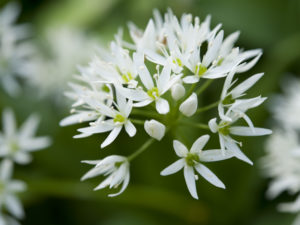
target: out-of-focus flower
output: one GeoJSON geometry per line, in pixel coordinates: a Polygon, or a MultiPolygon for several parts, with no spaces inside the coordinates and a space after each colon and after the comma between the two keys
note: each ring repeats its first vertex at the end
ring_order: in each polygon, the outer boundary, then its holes
{"type": "Polygon", "coordinates": [[[49,146],[51,142],[50,137],[34,137],[38,124],[39,120],[37,116],[33,115],[26,120],[20,128],[21,129],[17,130],[15,118],[11,109],[5,109],[2,116],[3,130],[0,134],[0,157],[8,158],[20,164],[26,164],[31,161],[31,157],[30,152],[40,150],[49,146]]]}
{"type": "Polygon", "coordinates": [[[104,181],[97,186],[94,190],[97,190],[102,189],[106,187],[113,188],[118,188],[121,183],[123,183],[121,188],[119,192],[114,194],[110,194],[107,196],[112,197],[116,196],[120,194],[125,190],[128,185],[130,179],[129,162],[128,162],[126,157],[116,155],[112,155],[107,157],[102,160],[88,161],[83,161],[83,162],[88,164],[95,165],[95,167],[89,171],[83,176],[81,180],[85,180],[99,175],[103,175],[108,176],[104,181]]]}
{"type": "Polygon", "coordinates": [[[12,215],[17,218],[20,219],[24,217],[24,211],[21,203],[17,197],[15,196],[19,192],[23,192],[26,188],[26,186],[24,182],[17,180],[11,180],[12,173],[13,169],[13,163],[12,161],[8,159],[4,159],[1,163],[0,168],[0,211],[1,209],[0,216],[0,222],[2,222],[2,224],[12,224],[8,222],[13,220],[16,224],[17,223],[14,219],[8,216],[4,216],[2,210],[3,212],[3,207],[4,208],[12,215]]]}
{"type": "Polygon", "coordinates": [[[7,4],[4,8],[0,10],[0,82],[5,91],[12,96],[16,96],[20,91],[20,87],[19,83],[17,79],[31,75],[33,71],[33,67],[31,58],[34,51],[34,48],[30,42],[24,39],[29,38],[30,30],[28,25],[14,25],[20,12],[20,8],[18,4],[12,2],[12,3],[7,4]]]}
{"type": "Polygon", "coordinates": [[[45,34],[41,40],[39,53],[36,50],[35,59],[35,71],[28,77],[29,83],[38,88],[40,95],[54,97],[58,102],[62,102],[62,93],[67,90],[69,82],[73,81],[73,76],[77,71],[77,66],[80,64],[84,65],[90,60],[96,49],[94,41],[81,31],[75,28],[69,27],[62,27],[60,28],[53,28],[45,31],[45,34]]]}
{"type": "Polygon", "coordinates": [[[214,150],[208,150],[202,151],[204,147],[209,139],[209,135],[203,135],[196,140],[193,144],[190,151],[180,142],[176,140],[173,142],[173,146],[176,153],[181,158],[166,168],[160,174],[164,176],[175,173],[184,168],[184,175],[187,186],[189,191],[194,198],[199,199],[197,194],[195,181],[197,178],[194,173],[194,169],[205,179],[212,184],[216,186],[221,188],[225,188],[225,185],[217,178],[215,174],[200,162],[211,162],[224,160],[232,157],[233,155],[228,152],[224,155],[222,153],[220,149],[214,150]]]}
{"type": "Polygon", "coordinates": [[[148,135],[160,141],[164,136],[165,134],[165,125],[153,119],[149,121],[145,121],[144,126],[144,128],[148,135]]]}

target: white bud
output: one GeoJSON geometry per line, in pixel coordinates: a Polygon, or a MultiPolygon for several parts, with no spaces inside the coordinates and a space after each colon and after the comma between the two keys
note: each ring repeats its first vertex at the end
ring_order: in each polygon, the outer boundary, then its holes
{"type": "Polygon", "coordinates": [[[148,135],[158,140],[161,140],[163,137],[165,133],[165,125],[157,121],[152,119],[153,120],[148,121],[147,119],[144,124],[144,128],[148,135]]]}
{"type": "Polygon", "coordinates": [[[185,89],[183,85],[178,83],[176,83],[171,89],[171,93],[174,100],[178,100],[184,96],[185,94],[185,89]]]}
{"type": "Polygon", "coordinates": [[[185,115],[186,116],[190,117],[191,116],[196,112],[198,104],[197,96],[196,93],[194,93],[181,104],[179,109],[181,113],[185,115]]]}

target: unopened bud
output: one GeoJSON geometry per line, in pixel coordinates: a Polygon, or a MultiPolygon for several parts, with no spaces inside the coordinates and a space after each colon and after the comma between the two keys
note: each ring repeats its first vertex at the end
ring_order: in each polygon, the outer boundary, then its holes
{"type": "Polygon", "coordinates": [[[163,137],[165,133],[165,125],[153,119],[149,121],[145,121],[144,126],[144,128],[148,135],[158,140],[161,140],[163,137]]]}
{"type": "Polygon", "coordinates": [[[194,93],[181,104],[179,109],[181,113],[185,115],[186,116],[190,117],[191,116],[196,112],[198,104],[197,95],[194,93]]]}
{"type": "Polygon", "coordinates": [[[178,100],[184,96],[185,94],[185,89],[183,85],[178,83],[176,83],[171,89],[171,93],[174,100],[178,100]]]}

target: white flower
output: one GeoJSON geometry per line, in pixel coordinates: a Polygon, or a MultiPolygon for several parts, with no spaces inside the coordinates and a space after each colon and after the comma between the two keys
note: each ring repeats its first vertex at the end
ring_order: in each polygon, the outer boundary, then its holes
{"type": "MultiPolygon", "coordinates": [[[[1,162],[0,169],[0,209],[5,208],[15,217],[19,219],[23,218],[24,216],[24,211],[20,201],[19,200],[15,195],[16,193],[24,191],[26,188],[26,186],[24,182],[17,180],[11,180],[13,165],[12,161],[8,160],[9,159],[5,159],[1,162]]],[[[1,223],[1,219],[6,221],[6,217],[4,217],[4,218],[0,216],[0,221],[1,223]]],[[[8,220],[12,220],[9,217],[8,220]]],[[[0,215],[2,214],[0,211],[0,215]]]]}
{"type": "Polygon", "coordinates": [[[180,112],[186,116],[190,117],[190,116],[194,115],[197,110],[198,104],[198,99],[196,93],[192,93],[191,96],[190,96],[181,104],[179,108],[180,112]]]}
{"type": "Polygon", "coordinates": [[[96,165],[96,166],[85,174],[81,179],[81,180],[85,180],[99,175],[105,175],[105,176],[109,175],[104,181],[97,186],[94,190],[97,190],[102,189],[106,187],[113,188],[118,188],[121,183],[123,183],[121,188],[119,192],[114,194],[110,194],[107,196],[112,197],[116,196],[120,194],[125,190],[128,185],[130,178],[129,163],[126,157],[116,155],[112,155],[107,157],[102,160],[87,161],[83,161],[83,163],[87,163],[92,165],[96,165]]]}
{"type": "MultiPolygon", "coordinates": [[[[89,103],[95,105],[102,116],[110,117],[106,120],[101,120],[94,122],[90,123],[89,127],[78,129],[78,131],[82,133],[73,137],[78,138],[86,137],[98,133],[102,133],[106,132],[111,131],[109,135],[101,145],[101,149],[112,143],[117,137],[121,131],[124,125],[126,131],[131,138],[136,134],[136,128],[128,118],[131,112],[132,108],[132,101],[130,100],[126,101],[126,98],[125,98],[117,92],[117,102],[115,105],[116,109],[112,107],[108,107],[108,106],[102,103],[98,102],[93,103],[91,102],[89,103]]],[[[91,98],[90,101],[94,101],[91,98]]]]}
{"type": "Polygon", "coordinates": [[[178,80],[181,77],[177,75],[171,76],[171,69],[167,66],[163,68],[161,73],[153,76],[156,80],[156,85],[154,85],[153,79],[150,73],[144,63],[144,54],[134,53],[133,57],[139,76],[146,90],[121,88],[123,87],[119,86],[116,87],[118,91],[128,98],[134,101],[138,101],[137,103],[133,103],[135,107],[143,107],[155,101],[156,107],[157,112],[161,114],[167,114],[169,111],[169,104],[167,100],[161,97],[164,93],[168,91],[178,80]]]}
{"type": "Polygon", "coordinates": [[[231,121],[231,118],[225,116],[226,110],[234,112],[239,114],[245,119],[249,126],[253,126],[251,121],[249,117],[244,113],[251,108],[256,107],[264,102],[266,98],[259,97],[248,99],[238,99],[246,94],[245,92],[255,84],[263,75],[263,73],[257,74],[252,76],[233,88],[231,87],[236,83],[237,80],[233,81],[232,82],[236,69],[235,69],[229,73],[229,74],[226,78],[222,92],[220,102],[218,106],[219,115],[222,120],[226,120],[231,121]],[[231,90],[228,89],[232,88],[231,90]]]}
{"type": "Polygon", "coordinates": [[[225,155],[226,151],[230,151],[235,157],[252,165],[253,164],[251,160],[242,152],[237,143],[230,135],[243,136],[257,136],[268,135],[272,133],[272,131],[268,129],[262,128],[251,127],[239,126],[232,126],[232,124],[240,117],[238,116],[234,116],[234,114],[228,115],[230,117],[231,121],[232,122],[222,120],[217,124],[216,120],[218,119],[214,118],[209,121],[209,126],[210,130],[214,133],[218,133],[219,137],[220,146],[223,153],[225,155]]]}
{"type": "Polygon", "coordinates": [[[176,155],[182,158],[178,160],[166,168],[160,174],[164,176],[175,173],[184,168],[184,175],[187,186],[189,191],[194,198],[198,199],[198,196],[196,190],[195,180],[197,179],[195,174],[194,169],[205,179],[212,184],[216,186],[221,188],[225,188],[225,185],[217,178],[215,174],[200,162],[211,162],[223,160],[233,157],[228,151],[224,156],[219,149],[215,150],[211,150],[201,151],[206,144],[209,139],[209,135],[204,135],[196,139],[189,152],[185,145],[178,141],[174,139],[173,145],[176,155]]]}
{"type": "Polygon", "coordinates": [[[19,5],[15,3],[8,3],[0,12],[0,78],[1,84],[5,91],[12,96],[16,96],[20,92],[21,88],[16,78],[17,77],[21,78],[25,76],[29,76],[33,72],[31,62],[31,57],[34,49],[30,42],[23,40],[29,36],[29,27],[26,25],[15,25],[18,16],[20,11],[19,5]]]}
{"type": "Polygon", "coordinates": [[[153,120],[148,121],[147,119],[144,124],[144,128],[148,135],[160,141],[164,136],[165,134],[165,125],[157,121],[152,119],[153,120]]]}
{"type": "Polygon", "coordinates": [[[3,126],[3,130],[0,134],[0,157],[9,158],[14,161],[21,164],[28,164],[31,160],[31,155],[28,153],[35,151],[40,150],[49,146],[51,142],[50,137],[34,137],[39,121],[39,119],[34,115],[30,116],[23,124],[18,131],[16,127],[16,122],[13,113],[10,109],[5,109],[2,116],[3,126]]]}

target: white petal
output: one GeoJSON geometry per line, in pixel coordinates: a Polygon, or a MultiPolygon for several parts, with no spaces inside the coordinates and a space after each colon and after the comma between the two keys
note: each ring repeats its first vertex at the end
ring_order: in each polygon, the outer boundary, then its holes
{"type": "MultiPolygon", "coordinates": [[[[100,122],[99,124],[92,126],[84,128],[82,128],[78,129],[78,131],[84,134],[89,134],[89,135],[97,133],[103,133],[111,130],[114,129],[114,126],[111,124],[104,122],[100,122]]],[[[79,136],[74,136],[74,138],[76,138],[79,136]]]]}
{"type": "Polygon", "coordinates": [[[133,104],[134,107],[143,107],[148,105],[154,101],[151,99],[147,99],[142,101],[141,101],[133,104]]]}
{"type": "Polygon", "coordinates": [[[209,42],[209,45],[208,50],[206,54],[204,56],[202,63],[206,66],[208,66],[212,61],[216,59],[218,55],[217,55],[220,49],[222,43],[224,32],[222,31],[221,30],[213,41],[212,40],[211,47],[209,42]]]}
{"type": "Polygon", "coordinates": [[[136,134],[136,129],[134,125],[133,126],[132,122],[128,120],[125,124],[125,129],[129,136],[132,137],[136,134]]]}
{"type": "Polygon", "coordinates": [[[166,114],[168,113],[170,109],[169,110],[169,105],[168,101],[162,98],[158,98],[156,101],[156,109],[159,114],[166,114]]]}
{"type": "Polygon", "coordinates": [[[157,86],[159,91],[163,91],[165,86],[167,86],[168,83],[170,79],[171,69],[169,65],[166,66],[165,65],[159,77],[157,82],[157,86]]]}
{"type": "Polygon", "coordinates": [[[32,160],[32,156],[30,154],[23,152],[17,152],[14,156],[14,158],[15,162],[16,162],[23,165],[26,164],[30,163],[32,160]]]}
{"type": "Polygon", "coordinates": [[[263,128],[254,128],[252,129],[248,127],[238,126],[232,126],[234,127],[230,127],[230,133],[239,136],[259,136],[268,135],[272,134],[272,130],[263,128]]]}
{"type": "Polygon", "coordinates": [[[5,110],[4,108],[2,119],[3,126],[3,130],[4,134],[9,135],[7,136],[12,136],[15,132],[16,126],[16,122],[14,116],[14,115],[11,109],[7,108],[5,110]]]}
{"type": "Polygon", "coordinates": [[[21,146],[24,151],[33,151],[40,150],[49,146],[50,146],[51,142],[51,139],[48,137],[38,137],[30,139],[23,141],[22,142],[21,146]]]}
{"type": "Polygon", "coordinates": [[[216,120],[218,119],[214,118],[210,120],[208,124],[211,131],[214,133],[218,132],[218,126],[216,122],[216,120]]]}
{"type": "Polygon", "coordinates": [[[107,195],[110,197],[114,197],[118,195],[119,195],[124,192],[127,187],[129,183],[130,178],[130,174],[128,172],[127,174],[123,182],[123,183],[122,187],[118,193],[112,194],[107,195]]]}
{"type": "Polygon", "coordinates": [[[122,126],[118,127],[115,127],[110,133],[103,143],[101,144],[101,148],[103,148],[109,145],[110,144],[116,139],[120,132],[122,128],[122,126]]]}
{"type": "Polygon", "coordinates": [[[60,121],[59,125],[62,126],[66,126],[78,123],[82,123],[83,122],[95,120],[97,117],[97,115],[96,114],[89,111],[85,112],[79,112],[81,113],[71,115],[67,117],[60,121]]]}
{"type": "Polygon", "coordinates": [[[189,76],[187,76],[182,79],[184,83],[191,84],[196,83],[201,79],[197,76],[193,75],[189,76]]]}
{"type": "Polygon", "coordinates": [[[31,115],[22,125],[19,131],[20,136],[25,137],[30,137],[34,136],[38,126],[39,122],[39,117],[36,115],[31,115]]]}
{"type": "Polygon", "coordinates": [[[180,159],[176,161],[162,171],[161,171],[160,175],[163,176],[165,176],[176,173],[177,172],[183,168],[185,164],[185,159],[180,159]]]}
{"type": "Polygon", "coordinates": [[[254,75],[249,78],[234,88],[232,89],[231,93],[233,97],[234,98],[238,97],[243,94],[250,88],[264,75],[263,73],[259,73],[259,74],[254,75]]]}
{"type": "Polygon", "coordinates": [[[144,63],[144,54],[138,53],[134,53],[133,55],[133,59],[140,78],[142,82],[144,85],[148,90],[153,88],[154,86],[153,79],[152,81],[151,75],[144,63]]]}
{"type": "Polygon", "coordinates": [[[185,145],[183,145],[180,141],[174,140],[173,143],[173,147],[177,155],[177,156],[182,157],[186,157],[187,153],[188,155],[188,150],[185,145]]]}
{"type": "Polygon", "coordinates": [[[221,149],[216,149],[214,150],[210,150],[202,151],[200,156],[200,160],[204,162],[212,162],[224,160],[231,158],[234,156],[232,152],[224,150],[224,154],[221,149]]]}
{"type": "Polygon", "coordinates": [[[196,163],[195,168],[199,174],[209,182],[214,185],[220,188],[226,189],[225,188],[225,186],[221,180],[210,170],[205,166],[201,164],[197,164],[196,163]]]}
{"type": "Polygon", "coordinates": [[[13,162],[9,159],[5,159],[3,160],[2,161],[0,167],[0,180],[7,180],[11,178],[13,169],[13,162]]]}
{"type": "Polygon", "coordinates": [[[228,151],[232,152],[232,155],[233,153],[235,157],[251,165],[253,165],[253,163],[240,149],[237,145],[238,144],[228,141],[224,141],[224,144],[227,150],[228,151]]]}
{"type": "Polygon", "coordinates": [[[204,135],[200,137],[193,143],[193,144],[190,151],[191,153],[195,153],[199,154],[202,151],[204,147],[207,143],[210,137],[209,135],[204,135]]]}
{"type": "Polygon", "coordinates": [[[24,217],[24,211],[20,201],[15,196],[11,195],[7,195],[6,198],[6,205],[9,212],[16,217],[20,219],[24,217]]]}
{"type": "Polygon", "coordinates": [[[186,183],[187,186],[189,191],[193,198],[198,199],[197,190],[196,192],[195,175],[193,169],[193,167],[187,166],[185,166],[184,169],[184,176],[186,183]]]}

